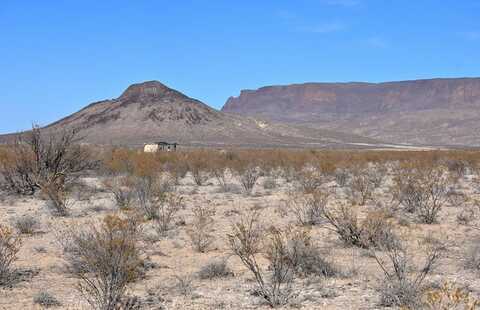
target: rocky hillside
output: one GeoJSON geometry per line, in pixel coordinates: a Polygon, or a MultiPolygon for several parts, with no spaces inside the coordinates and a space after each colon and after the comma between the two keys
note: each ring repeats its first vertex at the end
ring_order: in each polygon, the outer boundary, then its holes
{"type": "Polygon", "coordinates": [[[156,81],[151,81],[132,85],[125,90],[121,96],[116,99],[102,101],[90,104],[83,109],[46,127],[47,129],[79,128],[85,142],[99,144],[126,145],[141,145],[145,143],[156,141],[164,141],[177,142],[184,145],[226,146],[281,146],[304,147],[343,147],[363,143],[376,144],[375,140],[354,135],[315,129],[294,125],[285,125],[269,121],[262,121],[254,118],[231,114],[218,111],[197,100],[191,98],[156,81]]]}
{"type": "Polygon", "coordinates": [[[313,83],[264,87],[257,90],[246,90],[241,92],[240,96],[229,98],[221,111],[247,115],[253,115],[271,120],[307,125],[311,127],[354,133],[385,141],[400,143],[437,145],[480,145],[480,78],[463,78],[459,79],[438,79],[380,83],[313,83]]]}

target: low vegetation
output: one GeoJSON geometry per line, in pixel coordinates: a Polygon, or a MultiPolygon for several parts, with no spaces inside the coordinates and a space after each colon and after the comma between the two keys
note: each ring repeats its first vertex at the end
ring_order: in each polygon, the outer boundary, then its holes
{"type": "Polygon", "coordinates": [[[330,308],[341,307],[362,308],[397,307],[401,309],[474,309],[479,307],[476,285],[480,272],[480,249],[478,245],[480,212],[480,153],[476,151],[345,151],[237,149],[227,150],[203,149],[186,149],[175,152],[143,153],[132,149],[85,146],[80,144],[76,132],[50,132],[35,128],[10,145],[0,147],[0,215],[7,220],[0,224],[0,287],[8,303],[17,305],[17,297],[29,290],[16,284],[19,278],[29,278],[35,288],[45,288],[48,281],[53,283],[46,291],[37,289],[21,302],[35,304],[21,307],[74,307],[71,296],[83,296],[75,301],[88,309],[197,308],[302,307],[306,309],[322,307],[330,308]],[[66,269],[52,267],[60,253],[53,236],[59,239],[66,269]],[[39,271],[43,277],[24,277],[39,271]],[[53,212],[45,214],[45,201],[53,212]]]}

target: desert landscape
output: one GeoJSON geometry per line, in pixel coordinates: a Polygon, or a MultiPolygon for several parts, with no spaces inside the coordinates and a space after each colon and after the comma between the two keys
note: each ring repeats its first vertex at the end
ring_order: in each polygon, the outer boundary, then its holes
{"type": "Polygon", "coordinates": [[[17,144],[2,148],[0,165],[2,178],[0,246],[0,308],[5,309],[40,309],[53,307],[66,309],[251,309],[276,307],[314,309],[378,309],[386,307],[409,309],[475,309],[479,303],[480,283],[478,275],[480,256],[479,238],[480,194],[479,155],[477,151],[322,150],[185,148],[176,152],[144,153],[135,149],[82,146],[75,143],[75,134],[65,130],[61,134],[35,128],[17,138],[17,144]]]}
{"type": "Polygon", "coordinates": [[[0,310],[56,309],[81,310],[240,310],[248,309],[363,310],[480,310],[480,0],[444,1],[307,0],[179,1],[141,0],[24,1],[2,0],[0,4],[0,289],[0,310]]]}

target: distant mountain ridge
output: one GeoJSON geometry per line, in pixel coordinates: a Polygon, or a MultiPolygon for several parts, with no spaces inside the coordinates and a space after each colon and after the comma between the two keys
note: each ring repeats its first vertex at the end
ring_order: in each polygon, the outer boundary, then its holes
{"type": "Polygon", "coordinates": [[[271,120],[306,125],[312,127],[354,133],[385,141],[399,143],[441,145],[480,145],[480,78],[458,78],[454,79],[433,79],[378,83],[353,82],[349,83],[310,83],[263,87],[256,90],[245,90],[237,97],[229,98],[221,111],[245,115],[253,115],[271,120]]]}
{"type": "MultiPolygon", "coordinates": [[[[376,140],[349,134],[315,129],[294,125],[287,125],[255,118],[226,113],[216,110],[198,100],[191,98],[157,81],[149,81],[129,86],[117,99],[99,101],[88,105],[79,111],[45,127],[46,131],[68,128],[78,128],[84,142],[96,144],[123,145],[141,145],[148,142],[159,141],[177,142],[184,145],[203,146],[217,146],[221,147],[238,146],[332,147],[356,147],[356,143],[377,144],[376,140]]],[[[5,141],[9,135],[0,138],[5,141]]]]}

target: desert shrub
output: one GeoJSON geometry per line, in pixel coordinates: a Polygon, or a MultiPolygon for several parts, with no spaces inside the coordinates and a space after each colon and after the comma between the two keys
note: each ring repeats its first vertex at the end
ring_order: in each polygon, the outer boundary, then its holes
{"type": "Polygon", "coordinates": [[[186,177],[187,174],[189,170],[188,164],[186,162],[183,158],[179,158],[175,157],[176,158],[172,160],[172,162],[167,163],[165,167],[166,170],[170,175],[175,184],[176,185],[180,184],[180,180],[186,177]]]}
{"type": "Polygon", "coordinates": [[[300,188],[303,192],[308,194],[318,190],[321,185],[327,181],[325,177],[322,173],[319,167],[307,166],[309,167],[305,167],[296,173],[295,179],[298,183],[300,188]]]}
{"type": "Polygon", "coordinates": [[[208,155],[205,150],[198,152],[189,154],[187,165],[196,185],[201,186],[207,181],[208,177],[208,167],[207,163],[208,155]]]}
{"type": "Polygon", "coordinates": [[[46,308],[53,307],[57,307],[61,306],[61,304],[54,296],[49,293],[45,291],[42,291],[38,293],[33,297],[33,303],[41,306],[46,308]]]}
{"type": "Polygon", "coordinates": [[[270,176],[272,177],[265,178],[262,184],[264,189],[267,190],[272,190],[278,187],[277,181],[276,181],[275,177],[270,176]]]}
{"type": "Polygon", "coordinates": [[[439,309],[446,310],[463,310],[465,309],[470,310],[477,309],[480,305],[480,300],[471,296],[469,292],[451,283],[445,282],[441,287],[433,289],[428,290],[425,295],[426,299],[425,303],[427,309],[435,310],[439,309]]]}
{"type": "Polygon", "coordinates": [[[347,184],[349,180],[350,174],[347,169],[343,168],[338,168],[335,170],[334,177],[335,175],[335,180],[338,186],[343,187],[345,187],[347,184]]]}
{"type": "Polygon", "coordinates": [[[187,231],[187,233],[190,238],[193,248],[197,251],[202,253],[206,252],[213,241],[213,237],[212,233],[213,229],[213,218],[212,216],[216,213],[211,208],[203,206],[196,206],[193,210],[193,222],[191,226],[187,231]]]}
{"type": "Polygon", "coordinates": [[[215,161],[211,166],[210,171],[211,175],[213,175],[217,181],[223,191],[226,192],[229,190],[228,177],[228,169],[226,165],[227,164],[222,161],[215,161]]]}
{"type": "Polygon", "coordinates": [[[297,229],[289,227],[285,231],[288,238],[287,242],[286,261],[290,264],[297,275],[302,276],[308,276],[312,275],[326,277],[333,277],[339,275],[340,273],[337,267],[335,266],[324,257],[317,247],[315,247],[311,238],[309,231],[304,229],[297,229]]]}
{"type": "Polygon", "coordinates": [[[124,219],[114,215],[109,215],[98,225],[91,224],[88,229],[69,231],[62,235],[61,239],[68,270],[79,280],[76,288],[90,305],[94,309],[109,310],[119,309],[118,304],[125,304],[127,285],[137,279],[141,274],[142,261],[138,242],[140,231],[140,227],[135,219],[124,219]]]}
{"type": "Polygon", "coordinates": [[[366,204],[368,200],[372,199],[373,192],[375,188],[375,185],[371,178],[372,176],[367,171],[363,170],[355,171],[346,187],[346,192],[348,200],[353,204],[357,204],[362,206],[366,204]]]}
{"type": "Polygon", "coordinates": [[[450,190],[448,177],[442,167],[436,168],[426,168],[401,172],[395,177],[393,190],[395,199],[400,203],[404,205],[406,212],[415,213],[422,223],[431,224],[437,221],[438,215],[444,205],[448,200],[448,194],[450,190]]]}
{"type": "Polygon", "coordinates": [[[241,218],[232,228],[232,232],[227,236],[230,248],[233,254],[239,257],[242,262],[249,270],[253,275],[257,284],[257,292],[271,307],[275,307],[286,304],[294,294],[292,284],[294,279],[292,265],[285,259],[287,251],[287,241],[283,232],[274,228],[270,229],[268,233],[264,235],[266,233],[259,220],[260,213],[254,212],[241,218]],[[259,265],[258,260],[261,254],[265,257],[269,264],[268,268],[269,274],[259,265]]]}
{"type": "Polygon", "coordinates": [[[155,181],[154,177],[140,177],[135,182],[135,191],[137,198],[140,210],[144,215],[147,220],[155,219],[157,216],[157,201],[160,199],[164,199],[166,193],[161,192],[155,181]]]}
{"type": "Polygon", "coordinates": [[[404,307],[408,309],[417,309],[422,308],[423,304],[422,297],[426,290],[425,279],[434,269],[439,260],[444,249],[441,245],[431,245],[427,247],[424,264],[419,268],[413,264],[411,255],[407,250],[405,245],[400,241],[397,246],[384,249],[384,254],[387,258],[383,258],[377,253],[373,252],[373,256],[384,275],[384,280],[379,287],[381,302],[381,306],[393,306],[404,307]]]}
{"type": "Polygon", "coordinates": [[[371,165],[368,167],[366,172],[370,181],[374,188],[380,188],[383,183],[387,174],[388,170],[386,166],[381,164],[374,164],[376,165],[371,165]]]}
{"type": "Polygon", "coordinates": [[[169,205],[176,200],[172,197],[176,197],[174,193],[175,188],[173,187],[170,179],[163,177],[155,177],[149,176],[147,177],[141,177],[136,179],[135,186],[135,190],[140,210],[144,215],[146,219],[151,220],[151,219],[158,220],[160,216],[165,216],[168,212],[166,211],[175,211],[169,206],[173,207],[173,205],[169,205]]]}
{"type": "Polygon", "coordinates": [[[55,132],[43,130],[35,126],[27,133],[19,136],[12,148],[12,154],[11,161],[7,165],[2,164],[2,173],[8,182],[10,190],[22,194],[33,194],[38,188],[49,198],[50,204],[59,215],[66,215],[68,211],[66,203],[66,187],[79,177],[80,173],[95,166],[95,163],[86,149],[79,144],[78,130],[62,131],[55,132]]]}
{"type": "Polygon", "coordinates": [[[456,219],[457,223],[463,225],[469,225],[471,221],[475,220],[477,218],[477,214],[473,208],[466,208],[459,211],[461,212],[457,214],[456,219]]]}
{"type": "Polygon", "coordinates": [[[157,201],[155,202],[156,210],[155,216],[153,217],[155,226],[157,231],[159,235],[164,235],[167,231],[171,229],[173,224],[175,223],[175,219],[177,214],[183,207],[183,197],[173,194],[169,194],[162,197],[157,201]]]}
{"type": "Polygon", "coordinates": [[[257,181],[260,176],[260,172],[258,168],[254,165],[248,164],[242,164],[237,167],[236,171],[239,177],[240,181],[241,184],[245,192],[245,193],[250,194],[252,191],[257,181]]]}
{"type": "Polygon", "coordinates": [[[174,289],[179,293],[184,296],[188,296],[193,294],[195,288],[193,284],[194,278],[194,277],[188,274],[186,275],[174,275],[176,282],[174,286],[174,289]]]}
{"type": "Polygon", "coordinates": [[[117,176],[110,179],[106,179],[102,182],[104,186],[107,191],[113,194],[116,203],[120,209],[129,209],[133,201],[135,192],[134,191],[134,181],[131,177],[127,176],[117,176]]]}
{"type": "Polygon", "coordinates": [[[458,180],[466,175],[468,171],[468,168],[470,165],[467,161],[459,159],[447,159],[443,161],[443,165],[447,168],[453,180],[458,180]]]}
{"type": "Polygon", "coordinates": [[[459,208],[464,207],[468,199],[465,193],[457,191],[449,191],[447,194],[447,198],[449,205],[456,208],[459,208]]]}
{"type": "Polygon", "coordinates": [[[383,212],[374,211],[367,214],[366,218],[362,221],[358,220],[357,207],[343,204],[337,207],[329,207],[325,206],[322,210],[322,216],[326,223],[327,227],[336,233],[341,241],[350,246],[355,246],[363,248],[367,248],[387,246],[395,246],[396,242],[393,230],[393,224],[383,212]]]}
{"type": "Polygon", "coordinates": [[[287,202],[287,206],[291,213],[293,213],[299,224],[304,226],[315,225],[320,224],[323,219],[322,213],[328,202],[329,196],[327,192],[316,191],[311,194],[298,195],[293,195],[287,202]]]}
{"type": "Polygon", "coordinates": [[[464,253],[463,262],[465,268],[473,271],[480,272],[480,244],[479,240],[475,240],[466,250],[464,253]]]}
{"type": "Polygon", "coordinates": [[[200,279],[207,279],[222,278],[229,277],[234,275],[230,268],[229,267],[226,260],[222,259],[223,260],[215,260],[210,262],[205,265],[199,270],[198,275],[200,279]]]}
{"type": "Polygon", "coordinates": [[[429,172],[423,179],[422,182],[421,190],[423,198],[418,206],[417,211],[419,219],[424,223],[429,224],[435,223],[437,220],[438,214],[448,198],[449,185],[448,180],[442,169],[436,169],[429,172]]]}
{"type": "Polygon", "coordinates": [[[0,286],[9,285],[13,280],[14,273],[13,264],[17,259],[17,255],[20,249],[22,242],[19,236],[15,234],[9,227],[4,226],[0,224],[0,286]]]}
{"type": "Polygon", "coordinates": [[[30,215],[26,215],[26,216],[19,217],[14,220],[14,225],[17,230],[22,234],[33,234],[35,231],[39,226],[39,221],[34,217],[30,215]]]}

